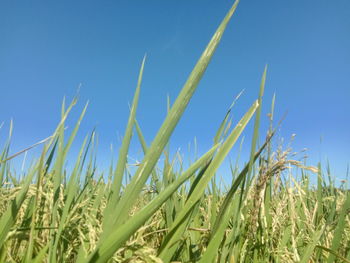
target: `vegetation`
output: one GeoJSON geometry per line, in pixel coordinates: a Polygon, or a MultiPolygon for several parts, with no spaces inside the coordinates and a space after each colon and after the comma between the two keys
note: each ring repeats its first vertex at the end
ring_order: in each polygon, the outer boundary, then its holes
{"type": "Polygon", "coordinates": [[[231,106],[217,131],[212,148],[185,168],[179,155],[171,159],[168,148],[169,139],[205,71],[227,25],[237,6],[237,1],[229,11],[197,63],[150,146],[146,144],[140,126],[135,120],[145,58],[142,63],[138,83],[116,166],[111,165],[107,179],[98,170],[95,153],[95,131],[87,136],[82,144],[73,169],[69,171],[65,167],[67,155],[75,138],[87,107],[83,111],[74,128],[68,136],[65,127],[66,118],[78,100],[73,100],[68,107],[63,102],[61,120],[52,136],[39,143],[43,148],[39,159],[20,178],[12,171],[11,160],[32,147],[10,157],[10,136],[0,156],[0,181],[1,185],[0,214],[0,262],[202,262],[350,262],[350,194],[345,184],[337,189],[328,173],[323,173],[320,165],[316,168],[292,159],[291,149],[279,147],[273,149],[271,141],[275,133],[272,124],[274,103],[273,99],[270,116],[271,125],[263,144],[258,146],[260,116],[266,73],[266,67],[263,74],[258,98],[234,127],[230,120],[231,106]],[[231,165],[231,185],[218,186],[216,172],[250,120],[255,121],[250,158],[242,170],[236,165],[231,165]],[[144,152],[144,157],[133,173],[127,156],[134,129],[144,152]],[[313,187],[309,178],[314,175],[318,176],[317,186],[313,187]],[[164,163],[157,168],[161,156],[164,156],[164,163]]]}

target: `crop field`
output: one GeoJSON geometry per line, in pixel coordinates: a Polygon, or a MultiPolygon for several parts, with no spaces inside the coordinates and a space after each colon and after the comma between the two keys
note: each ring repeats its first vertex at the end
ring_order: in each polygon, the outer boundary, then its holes
{"type": "Polygon", "coordinates": [[[149,263],[210,262],[274,262],[278,263],[293,262],[350,262],[350,193],[346,180],[340,185],[336,185],[328,167],[321,163],[311,166],[294,158],[290,147],[274,146],[276,130],[274,114],[274,98],[271,103],[270,128],[266,131],[260,132],[261,108],[265,86],[267,66],[261,77],[261,83],[256,100],[247,106],[247,110],[238,123],[231,122],[231,115],[235,108],[231,104],[225,116],[218,116],[222,121],[213,140],[213,145],[205,154],[196,157],[190,165],[183,165],[183,160],[179,155],[171,156],[169,148],[170,138],[198,85],[238,4],[237,0],[225,17],[197,62],[174,103],[170,105],[165,119],[151,143],[146,142],[140,125],[137,121],[137,109],[146,57],[142,62],[128,121],[116,163],[111,165],[107,173],[102,174],[96,161],[96,135],[94,131],[86,136],[76,159],[68,161],[73,165],[71,170],[66,169],[67,158],[87,109],[87,104],[74,127],[66,130],[66,121],[77,102],[77,97],[69,103],[63,101],[60,120],[54,133],[46,139],[13,155],[11,149],[11,132],[0,153],[0,262],[91,262],[145,262],[149,263]],[[250,157],[242,167],[232,161],[230,173],[225,175],[231,182],[222,185],[217,176],[217,171],[250,122],[254,125],[250,157]],[[21,176],[14,172],[11,161],[35,147],[42,149],[40,155],[21,176]],[[138,140],[144,154],[142,162],[135,164],[128,158],[131,138],[138,140]]]}

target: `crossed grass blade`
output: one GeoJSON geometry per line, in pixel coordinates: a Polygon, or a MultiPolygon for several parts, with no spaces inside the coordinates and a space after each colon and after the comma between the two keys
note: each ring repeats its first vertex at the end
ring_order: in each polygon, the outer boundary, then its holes
{"type": "Polygon", "coordinates": [[[59,192],[61,185],[63,181],[63,168],[67,154],[73,142],[87,109],[88,103],[85,106],[74,128],[72,133],[68,139],[67,144],[64,143],[64,139],[65,135],[64,133],[65,129],[64,125],[69,113],[73,107],[77,102],[77,96],[75,96],[70,104],[66,110],[65,107],[65,99],[63,100],[61,112],[61,121],[58,126],[50,142],[51,144],[57,135],[57,152],[56,161],[54,165],[53,188],[53,204],[51,224],[50,227],[52,228],[50,232],[51,239],[50,240],[51,245],[49,247],[49,256],[50,262],[54,263],[57,262],[57,253],[55,245],[56,239],[56,232],[54,228],[60,223],[58,216],[58,206],[59,192]]]}
{"type": "Polygon", "coordinates": [[[136,112],[138,104],[140,91],[142,80],[146,56],[144,56],[139,74],[136,92],[135,93],[133,103],[130,112],[130,114],[125,134],[120,151],[118,156],[118,160],[116,169],[114,175],[114,180],[112,184],[112,192],[114,193],[112,197],[112,201],[119,197],[124,171],[127,161],[127,155],[129,148],[130,143],[132,136],[132,132],[134,125],[136,116],[136,112]]]}
{"type": "Polygon", "coordinates": [[[238,2],[237,0],[233,5],[220,25],[192,71],[184,86],[168,114],[140,165],[130,183],[126,186],[125,191],[119,202],[117,203],[114,215],[116,216],[115,225],[120,224],[127,219],[128,215],[127,211],[129,211],[135,202],[138,196],[159,158],[171,135],[187,106],[199,83],[219,43],[228,23],[230,20],[237,6],[238,2]]]}
{"type": "MultiPolygon", "coordinates": [[[[345,192],[345,200],[340,213],[337,224],[335,229],[331,247],[330,249],[333,251],[338,251],[339,248],[341,244],[342,238],[343,233],[344,235],[344,230],[346,226],[346,217],[350,210],[350,192],[349,190],[345,192]]],[[[331,253],[328,258],[327,263],[331,263],[335,261],[336,256],[332,253],[331,253]]]]}
{"type": "Polygon", "coordinates": [[[253,165],[253,161],[254,159],[253,157],[255,153],[258,139],[259,135],[260,120],[262,103],[262,98],[264,93],[266,78],[267,69],[267,65],[266,64],[263,74],[260,85],[259,95],[258,99],[259,107],[256,114],[254,125],[254,130],[252,140],[251,148],[251,152],[249,164],[249,168],[247,178],[244,178],[242,185],[242,194],[244,192],[244,197],[246,197],[246,192],[243,191],[244,189],[245,184],[245,180],[247,180],[247,184],[248,188],[249,188],[251,181],[253,165]]]}
{"type": "Polygon", "coordinates": [[[36,189],[35,200],[33,204],[33,211],[31,223],[30,228],[29,240],[26,253],[25,262],[29,262],[32,258],[33,252],[34,243],[36,236],[35,226],[37,215],[38,206],[40,195],[40,187],[43,174],[44,176],[44,171],[45,171],[43,167],[44,163],[44,159],[46,151],[46,146],[45,146],[39,162],[37,174],[37,182],[36,189]]]}
{"type": "Polygon", "coordinates": [[[77,196],[79,191],[79,182],[77,178],[78,174],[78,171],[81,164],[83,157],[83,153],[88,139],[86,136],[85,138],[82,145],[80,150],[78,156],[75,166],[70,177],[67,185],[65,189],[65,197],[66,195],[64,207],[62,213],[60,217],[57,231],[55,235],[55,240],[53,246],[53,250],[57,251],[58,245],[64,228],[69,220],[69,214],[72,208],[73,199],[78,197],[77,196]]]}
{"type": "Polygon", "coordinates": [[[179,241],[183,233],[184,228],[180,226],[184,223],[186,218],[190,213],[190,212],[200,199],[202,196],[210,180],[225,158],[252,117],[256,110],[258,106],[258,101],[255,101],[247,112],[232,131],[218,152],[200,180],[190,196],[186,202],[184,206],[177,216],[164,241],[160,249],[159,256],[164,262],[170,262],[171,259],[177,247],[175,244],[179,241]]]}
{"type": "MultiPolygon", "coordinates": [[[[5,213],[1,216],[0,223],[0,248],[3,246],[5,241],[8,234],[15,222],[17,214],[26,197],[29,187],[36,172],[38,172],[39,164],[38,162],[34,168],[30,170],[29,174],[25,178],[23,183],[22,183],[20,192],[16,195],[15,199],[11,203],[11,204],[7,209],[5,213]]],[[[63,113],[61,121],[53,134],[50,138],[51,138],[46,146],[43,151],[42,157],[46,155],[46,149],[49,149],[55,141],[58,135],[64,124],[65,119],[67,118],[68,114],[77,101],[74,99],[64,114],[63,113]]],[[[3,163],[4,166],[7,163],[3,163]]]]}
{"type": "Polygon", "coordinates": [[[315,232],[311,241],[306,248],[304,252],[300,261],[300,263],[306,263],[310,262],[312,255],[314,252],[315,247],[316,249],[317,244],[319,241],[325,230],[325,226],[324,225],[321,229],[315,232]]]}
{"type": "MultiPolygon", "coordinates": [[[[144,154],[146,154],[148,150],[148,146],[147,145],[144,137],[140,127],[137,121],[135,121],[135,126],[138,136],[139,140],[143,150],[144,154]]],[[[161,190],[161,185],[156,169],[154,169],[152,170],[151,179],[151,184],[152,188],[154,185],[156,193],[159,193],[161,190]]]]}
{"type": "Polygon", "coordinates": [[[335,258],[333,259],[338,258],[339,260],[343,260],[341,261],[345,263],[350,263],[350,260],[340,255],[335,251],[326,247],[319,245],[317,245],[316,248],[318,248],[330,253],[331,256],[332,254],[335,258]]]}
{"type": "Polygon", "coordinates": [[[37,167],[31,171],[27,176],[24,181],[22,187],[20,191],[16,196],[15,198],[10,204],[5,212],[1,217],[0,222],[0,249],[2,248],[6,240],[8,234],[15,223],[17,215],[24,201],[31,182],[34,175],[38,167],[37,167]]]}
{"type": "Polygon", "coordinates": [[[116,250],[120,248],[121,245],[133,235],[138,228],[144,224],[165,201],[178,189],[178,187],[191,177],[197,170],[208,162],[215,152],[218,146],[217,144],[205,154],[188,168],[180,177],[170,184],[155,198],[142,209],[122,225],[115,228],[106,239],[100,242],[94,252],[86,259],[82,258],[80,262],[94,262],[99,263],[106,262],[112,257],[116,250]]]}
{"type": "MultiPolygon", "coordinates": [[[[248,163],[237,177],[226,196],[224,200],[212,229],[209,244],[200,261],[202,263],[207,262],[211,262],[214,258],[217,253],[219,247],[223,238],[230,219],[232,216],[234,211],[237,212],[236,205],[232,200],[239,186],[247,175],[249,170],[250,163],[248,163]]],[[[260,148],[253,156],[253,163],[256,161],[267,145],[271,139],[274,133],[272,133],[266,140],[264,144],[260,148]]]]}
{"type": "MultiPolygon", "coordinates": [[[[143,75],[146,56],[144,56],[141,66],[138,79],[137,87],[135,92],[133,101],[125,133],[119,153],[117,165],[115,171],[113,172],[113,176],[111,188],[111,191],[106,209],[104,211],[104,217],[103,226],[105,230],[111,227],[114,223],[117,218],[115,213],[113,212],[120,197],[122,182],[124,175],[125,168],[127,163],[127,156],[129,149],[130,144],[132,137],[133,128],[136,120],[136,114],[139,98],[142,80],[143,75]]],[[[105,235],[104,233],[102,239],[105,235]]]]}
{"type": "Polygon", "coordinates": [[[11,141],[12,134],[13,128],[13,124],[12,119],[10,123],[9,136],[6,143],[5,142],[5,146],[1,154],[1,158],[0,165],[1,169],[0,170],[0,184],[2,187],[4,179],[4,177],[5,173],[6,175],[6,161],[12,158],[10,156],[10,158],[8,157],[11,141]]]}

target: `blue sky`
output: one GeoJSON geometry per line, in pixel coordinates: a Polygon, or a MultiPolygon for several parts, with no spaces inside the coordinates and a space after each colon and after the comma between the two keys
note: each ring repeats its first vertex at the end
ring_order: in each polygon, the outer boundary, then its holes
{"type": "MultiPolygon", "coordinates": [[[[63,95],[71,100],[81,82],[79,103],[71,116],[71,121],[75,120],[88,99],[90,103],[76,146],[96,125],[99,136],[99,156],[102,163],[110,155],[109,144],[119,145],[118,136],[124,132],[129,110],[128,103],[132,101],[142,56],[147,53],[147,58],[137,117],[149,143],[154,137],[166,114],[166,96],[175,99],[195,63],[222,19],[233,2],[225,0],[178,1],[42,1],[18,2],[2,0],[0,4],[0,85],[1,89],[0,120],[6,123],[0,131],[1,138],[5,137],[10,118],[14,119],[13,153],[50,135],[58,122],[63,95]]],[[[279,137],[284,137],[287,143],[292,133],[297,135],[292,145],[295,152],[307,147],[311,165],[329,158],[334,175],[343,179],[350,157],[350,105],[350,1],[301,0],[291,1],[269,0],[242,0],[204,77],[172,137],[172,150],[180,147],[185,155],[188,143],[196,136],[200,153],[209,148],[216,130],[232,100],[241,90],[245,90],[234,109],[234,121],[241,117],[257,96],[261,75],[266,62],[269,68],[264,99],[261,132],[265,133],[267,126],[267,117],[273,93],[276,93],[276,120],[288,112],[287,116],[280,129],[279,137]]],[[[247,131],[243,152],[247,154],[250,148],[249,127],[247,131]]],[[[140,147],[133,143],[132,153],[138,156],[140,147]]]]}

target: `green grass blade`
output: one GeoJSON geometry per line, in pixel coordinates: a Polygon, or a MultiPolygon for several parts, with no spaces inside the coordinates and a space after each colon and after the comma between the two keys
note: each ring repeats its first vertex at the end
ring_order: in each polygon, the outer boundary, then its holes
{"type": "Polygon", "coordinates": [[[335,251],[326,247],[318,245],[316,247],[321,249],[327,252],[328,252],[335,257],[341,260],[342,260],[342,262],[346,263],[350,263],[350,260],[347,259],[340,255],[335,251]]]}
{"type": "Polygon", "coordinates": [[[324,226],[323,228],[315,232],[312,239],[311,243],[309,243],[305,250],[303,254],[303,256],[300,261],[300,263],[306,263],[310,262],[310,258],[311,258],[316,246],[324,232],[325,228],[324,226]]]}
{"type": "Polygon", "coordinates": [[[236,97],[226,113],[226,114],[218,129],[214,138],[214,144],[217,144],[220,140],[222,137],[226,126],[229,119],[230,114],[234,105],[241,95],[242,95],[243,91],[241,91],[236,97]]]}
{"type": "Polygon", "coordinates": [[[2,248],[5,242],[7,236],[11,228],[14,224],[18,213],[20,209],[22,204],[24,201],[29,188],[29,186],[35,173],[37,169],[37,167],[31,171],[26,177],[21,189],[14,199],[7,208],[3,215],[1,216],[0,223],[0,249],[2,248]]]}
{"type": "Polygon", "coordinates": [[[139,97],[142,80],[146,56],[142,60],[141,68],[139,74],[137,86],[133,101],[125,134],[123,139],[121,148],[118,156],[118,160],[116,169],[114,173],[114,179],[112,185],[112,190],[114,194],[112,200],[119,196],[123,177],[124,171],[127,161],[127,155],[132,136],[132,131],[134,126],[139,97]]]}
{"type": "Polygon", "coordinates": [[[86,104],[75,126],[64,148],[63,153],[63,158],[65,159],[70,148],[75,138],[80,126],[82,120],[85,114],[89,103],[86,103],[86,104]]]}
{"type": "Polygon", "coordinates": [[[6,172],[6,161],[12,158],[8,158],[9,151],[10,147],[12,134],[13,128],[13,123],[11,119],[9,131],[9,135],[7,141],[5,145],[2,153],[0,157],[0,168],[1,166],[0,173],[0,186],[3,186],[4,176],[6,172]]]}
{"type": "MultiPolygon", "coordinates": [[[[350,210],[350,192],[349,189],[346,193],[346,198],[341,210],[338,220],[337,225],[335,229],[331,247],[330,249],[333,251],[338,251],[339,248],[341,244],[342,238],[343,233],[344,235],[344,230],[346,226],[346,217],[350,210]]],[[[327,263],[331,263],[335,261],[335,255],[331,254],[330,254],[328,258],[327,263]]]]}
{"type": "Polygon", "coordinates": [[[323,216],[323,210],[322,193],[323,189],[322,184],[322,174],[321,163],[319,163],[318,166],[317,183],[317,210],[316,225],[322,220],[323,216]]]}
{"type": "MultiPolygon", "coordinates": [[[[259,135],[259,131],[261,114],[262,102],[262,98],[264,93],[266,77],[267,70],[267,66],[266,64],[263,74],[260,85],[259,95],[258,99],[259,107],[256,113],[254,126],[254,130],[251,147],[251,152],[249,169],[247,179],[247,183],[248,187],[249,187],[251,179],[252,170],[253,166],[253,157],[255,153],[258,139],[259,135]]],[[[245,183],[245,179],[242,186],[242,191],[245,183]]]]}
{"type": "MultiPolygon", "coordinates": [[[[216,220],[212,229],[212,233],[216,233],[217,229],[218,229],[220,224],[224,221],[222,221],[227,210],[229,210],[230,205],[232,201],[233,197],[241,183],[247,175],[249,170],[249,167],[250,163],[248,163],[240,173],[237,177],[233,183],[222,204],[216,220]]],[[[274,132],[269,136],[268,136],[265,142],[254,155],[253,158],[253,163],[256,161],[268,144],[272,138],[274,134],[274,132]]]]}
{"type": "MultiPolygon", "coordinates": [[[[224,237],[230,219],[234,211],[236,212],[236,203],[232,202],[234,195],[237,190],[243,179],[247,175],[249,168],[249,162],[241,172],[236,179],[233,184],[226,196],[218,214],[212,229],[209,243],[206,250],[201,259],[200,262],[204,263],[205,262],[212,262],[217,254],[220,245],[224,237]]],[[[254,157],[253,162],[256,161],[271,139],[273,137],[271,136],[266,139],[266,141],[262,147],[255,153],[254,157]]]]}
{"type": "Polygon", "coordinates": [[[45,247],[41,249],[35,258],[30,261],[32,263],[40,263],[45,262],[44,259],[46,255],[47,251],[49,247],[49,242],[45,247]]]}
{"type": "MultiPolygon", "coordinates": [[[[135,126],[138,136],[140,142],[144,153],[145,154],[147,153],[148,149],[147,145],[140,127],[137,121],[135,119],[135,126]]],[[[153,169],[152,174],[152,179],[151,186],[154,186],[157,193],[159,193],[161,190],[161,186],[160,181],[157,174],[156,169],[153,169]]]]}
{"type": "Polygon", "coordinates": [[[79,167],[82,161],[84,148],[87,142],[87,138],[86,136],[79,152],[77,161],[70,177],[68,183],[66,187],[66,195],[64,207],[62,212],[55,237],[55,241],[53,246],[53,250],[57,251],[58,244],[63,230],[65,226],[68,219],[68,215],[74,198],[78,191],[78,187],[79,187],[77,178],[79,167]]]}
{"type": "Polygon", "coordinates": [[[206,164],[213,155],[216,150],[218,146],[218,144],[211,149],[204,155],[188,168],[177,180],[172,183],[166,188],[155,198],[142,209],[122,225],[117,227],[111,231],[108,236],[104,241],[100,243],[94,253],[90,255],[86,262],[97,262],[95,263],[105,262],[112,257],[112,256],[119,247],[134,234],[135,231],[150,218],[153,214],[178,188],[182,184],[187,180],[201,167],[206,164]]]}
{"type": "Polygon", "coordinates": [[[177,216],[170,230],[169,231],[170,235],[166,236],[165,240],[162,245],[160,249],[159,257],[165,262],[169,262],[177,247],[173,245],[179,240],[182,234],[180,231],[173,231],[173,229],[180,229],[179,227],[189,212],[202,196],[210,180],[225,158],[252,117],[256,110],[258,106],[258,101],[255,101],[251,107],[248,111],[239,122],[227,138],[220,149],[198,184],[182,209],[177,216]]]}
{"type": "Polygon", "coordinates": [[[129,185],[126,187],[125,192],[117,206],[115,212],[117,218],[116,223],[122,223],[127,217],[128,213],[127,213],[135,202],[139,194],[158,160],[172,133],[186,108],[202,77],[219,43],[227,25],[231,18],[236,8],[238,2],[237,0],[228,13],[212,38],[207,47],[198,61],[190,75],[162,125],[157,134],[141,164],[129,185]]]}
{"type": "Polygon", "coordinates": [[[45,171],[43,166],[44,164],[44,158],[46,154],[46,147],[44,147],[43,153],[40,158],[37,173],[37,181],[35,198],[32,217],[31,221],[29,238],[27,250],[26,255],[26,260],[24,261],[29,262],[32,258],[33,252],[34,242],[36,235],[35,226],[39,201],[40,188],[42,179],[43,176],[45,171]]]}
{"type": "Polygon", "coordinates": [[[65,99],[62,104],[61,120],[52,137],[49,143],[49,147],[57,139],[57,153],[54,166],[53,189],[53,203],[51,223],[52,230],[50,232],[50,240],[51,244],[49,247],[49,259],[51,263],[56,263],[56,257],[55,255],[56,251],[53,251],[53,245],[55,238],[54,239],[55,231],[52,229],[58,224],[57,215],[58,203],[59,195],[59,191],[62,181],[62,177],[64,161],[64,147],[65,149],[64,142],[64,125],[69,113],[78,100],[75,96],[71,103],[65,111],[65,99]]]}
{"type": "Polygon", "coordinates": [[[221,218],[222,222],[221,223],[214,233],[212,233],[211,237],[212,237],[199,263],[213,262],[213,261],[218,254],[218,249],[221,243],[226,230],[231,216],[233,211],[234,211],[235,205],[234,203],[230,203],[230,205],[225,214],[221,218]]]}
{"type": "Polygon", "coordinates": [[[129,150],[129,146],[131,141],[133,129],[135,122],[136,113],[138,104],[141,86],[146,56],[145,56],[142,61],[141,67],[139,73],[137,87],[134,96],[125,133],[119,153],[117,165],[115,170],[113,174],[113,179],[111,189],[111,195],[108,203],[106,208],[104,212],[104,220],[103,225],[104,229],[108,229],[112,225],[116,218],[112,212],[115,208],[116,204],[119,199],[124,173],[127,162],[127,155],[129,150]]]}

